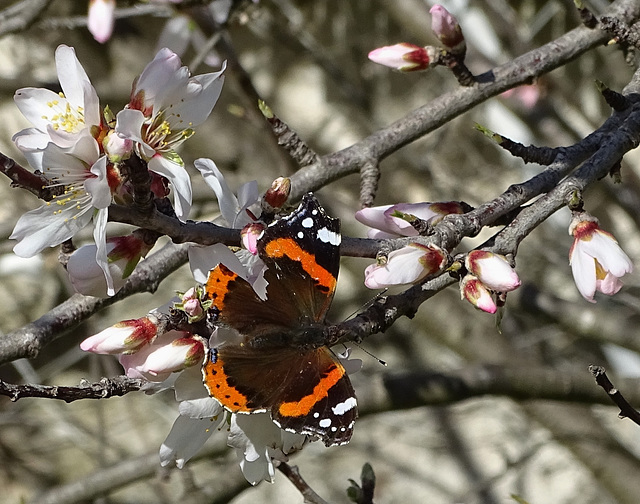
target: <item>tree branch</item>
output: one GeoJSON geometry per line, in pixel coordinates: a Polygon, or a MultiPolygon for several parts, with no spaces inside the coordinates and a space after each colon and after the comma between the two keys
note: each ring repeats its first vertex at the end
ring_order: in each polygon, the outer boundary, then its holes
{"type": "Polygon", "coordinates": [[[24,384],[22,385],[10,384],[0,380],[0,395],[4,395],[10,397],[12,401],[16,401],[22,398],[29,397],[34,397],[56,399],[62,400],[68,403],[81,399],[103,399],[115,396],[122,396],[130,392],[137,391],[143,386],[145,382],[139,379],[133,379],[122,376],[111,378],[102,378],[99,382],[91,383],[81,383],[79,387],[61,386],[48,386],[36,384],[24,384]]]}
{"type": "MultiPolygon", "coordinates": [[[[338,152],[321,157],[319,162],[291,176],[292,185],[291,198],[296,201],[306,192],[316,190],[330,182],[359,171],[366,162],[378,162],[410,143],[432,131],[488,99],[516,86],[524,84],[565,64],[591,49],[606,42],[610,36],[605,32],[581,26],[554,40],[478,77],[479,82],[475,86],[458,88],[435,99],[408,114],[403,118],[376,132],[359,142],[338,152]]],[[[618,0],[607,10],[606,15],[617,18],[630,25],[640,17],[640,4],[633,0],[618,0]]]]}
{"type": "Polygon", "coordinates": [[[638,425],[640,425],[640,412],[633,408],[623,396],[619,390],[615,387],[606,374],[604,367],[591,365],[589,366],[589,370],[595,378],[597,384],[605,390],[609,397],[620,409],[620,417],[628,418],[638,425]]]}
{"type": "Polygon", "coordinates": [[[171,244],[167,244],[157,252],[140,262],[121,290],[115,296],[108,298],[98,298],[76,294],[35,321],[5,335],[0,340],[0,364],[20,358],[35,358],[45,346],[59,338],[68,330],[75,327],[99,310],[135,293],[144,292],[155,292],[160,282],[169,274],[186,262],[188,246],[184,245],[179,246],[171,244]]]}

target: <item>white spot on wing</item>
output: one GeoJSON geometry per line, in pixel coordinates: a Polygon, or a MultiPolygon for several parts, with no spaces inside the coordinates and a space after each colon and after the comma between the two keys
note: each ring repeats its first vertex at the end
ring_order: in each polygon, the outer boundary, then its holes
{"type": "Polygon", "coordinates": [[[314,223],[313,219],[310,217],[306,217],[308,218],[303,219],[301,223],[302,226],[306,228],[312,228],[314,223]]]}
{"type": "Polygon", "coordinates": [[[319,425],[322,428],[328,428],[331,424],[332,423],[331,419],[327,418],[320,420],[319,425]]]}
{"type": "Polygon", "coordinates": [[[325,227],[318,230],[317,236],[319,240],[325,243],[329,243],[336,246],[340,245],[341,241],[341,235],[330,230],[325,227]]]}
{"type": "Polygon", "coordinates": [[[304,233],[301,231],[297,233],[297,236],[299,239],[303,239],[304,237],[304,233]]]}
{"type": "Polygon", "coordinates": [[[349,411],[357,406],[357,402],[355,397],[351,397],[332,408],[333,413],[336,415],[342,415],[349,411]]]}

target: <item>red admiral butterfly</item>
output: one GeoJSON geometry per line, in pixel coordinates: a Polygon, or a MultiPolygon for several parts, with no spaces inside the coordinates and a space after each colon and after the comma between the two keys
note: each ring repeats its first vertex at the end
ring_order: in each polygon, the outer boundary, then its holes
{"type": "Polygon", "coordinates": [[[258,241],[258,254],[266,266],[264,277],[268,283],[265,301],[257,295],[249,282],[221,264],[210,271],[206,285],[206,292],[216,315],[216,323],[236,330],[242,337],[242,343],[226,343],[217,348],[211,349],[203,367],[204,383],[210,394],[228,410],[235,413],[270,412],[274,422],[285,431],[320,437],[327,446],[346,444],[351,438],[357,413],[355,393],[344,368],[336,356],[324,343],[322,337],[323,323],[335,291],[339,264],[339,220],[329,217],[312,194],[308,194],[293,213],[276,221],[267,227],[258,241]]]}

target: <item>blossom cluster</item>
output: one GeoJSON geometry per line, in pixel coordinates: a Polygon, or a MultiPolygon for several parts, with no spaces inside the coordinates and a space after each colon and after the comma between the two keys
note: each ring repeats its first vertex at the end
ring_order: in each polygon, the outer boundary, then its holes
{"type": "MultiPolygon", "coordinates": [[[[127,161],[133,153],[145,162],[153,178],[151,189],[157,197],[166,197],[166,183],[173,189],[176,216],[183,221],[188,217],[192,196],[190,179],[175,148],[192,135],[195,127],[208,117],[221,92],[223,80],[222,71],[191,77],[187,68],[182,66],[179,57],[168,49],[161,49],[134,82],[129,103],[115,117],[107,106],[102,108],[95,90],[71,47],[61,45],[56,51],[56,66],[62,92],[58,94],[46,89],[24,88],[17,91],[14,100],[20,110],[33,126],[14,135],[13,140],[33,168],[42,174],[49,189],[55,189],[53,199],[37,209],[26,213],[18,221],[10,238],[18,241],[13,251],[19,256],[30,257],[48,247],[55,246],[70,239],[91,222],[94,226],[94,245],[90,252],[82,251],[81,258],[95,253],[95,262],[103,272],[107,294],[115,294],[114,275],[121,280],[123,271],[129,273],[141,257],[148,252],[150,244],[127,240],[108,241],[106,237],[109,204],[128,203],[132,198],[132,188],[127,176],[127,161]],[[124,261],[122,268],[114,265],[119,259],[124,261]]],[[[97,287],[94,283],[73,279],[73,271],[84,271],[88,263],[77,258],[71,261],[72,282],[88,294],[95,294],[97,287]]]]}
{"type": "MultiPolygon", "coordinates": [[[[222,90],[224,63],[220,71],[192,76],[177,54],[164,47],[134,81],[128,103],[117,113],[102,105],[73,48],[62,45],[56,51],[56,66],[62,92],[58,94],[45,89],[24,88],[16,91],[15,103],[33,126],[17,133],[13,139],[34,170],[42,174],[53,197],[50,201],[20,217],[10,238],[17,240],[14,251],[25,258],[72,239],[83,228],[93,223],[94,244],[81,247],[68,257],[67,270],[76,291],[91,295],[113,295],[155,243],[155,237],[138,231],[126,236],[106,237],[110,205],[133,203],[134,188],[130,177],[131,159],[140,160],[151,176],[150,190],[155,198],[164,198],[172,191],[175,216],[184,223],[189,216],[192,200],[191,180],[176,149],[194,134],[194,129],[208,118],[222,90]]],[[[169,310],[183,314],[189,325],[204,321],[211,305],[200,284],[167,305],[140,318],[122,321],[84,340],[80,346],[84,351],[117,356],[127,376],[143,380],[149,390],[174,389],[180,413],[160,450],[161,464],[183,466],[215,431],[228,430],[228,444],[235,449],[245,477],[252,484],[273,479],[275,466],[306,443],[309,437],[281,430],[266,412],[249,415],[231,414],[206,392],[200,369],[208,351],[239,335],[221,326],[204,335],[163,325],[169,310]]],[[[468,209],[462,202],[447,202],[404,203],[361,209],[354,218],[369,227],[368,237],[393,245],[364,270],[364,284],[372,289],[414,284],[447,271],[459,276],[461,297],[481,311],[495,313],[507,294],[522,285],[511,259],[488,250],[472,250],[455,261],[447,250],[428,240],[429,232],[447,216],[463,215],[468,209]],[[393,241],[400,239],[404,245],[398,247],[393,241]]],[[[221,244],[189,247],[189,262],[195,282],[205,285],[210,269],[221,263],[248,281],[258,296],[265,298],[264,265],[257,254],[257,243],[267,225],[261,213],[264,208],[280,209],[290,196],[291,180],[279,177],[261,198],[256,180],[245,183],[234,194],[213,160],[201,157],[193,163],[208,187],[216,194],[221,214],[216,223],[240,230],[243,248],[235,251],[221,244]]],[[[612,296],[623,287],[620,278],[634,269],[631,261],[611,234],[601,230],[596,219],[585,213],[575,214],[568,232],[575,238],[568,257],[579,293],[591,303],[597,291],[612,296]]],[[[403,71],[423,70],[433,65],[439,49],[404,43],[371,51],[369,59],[403,71]]],[[[432,7],[433,31],[448,52],[462,58],[467,47],[459,23],[441,5],[432,7]]],[[[88,24],[97,39],[110,37],[115,1],[92,0],[89,12],[112,16],[109,26],[88,24]]]]}

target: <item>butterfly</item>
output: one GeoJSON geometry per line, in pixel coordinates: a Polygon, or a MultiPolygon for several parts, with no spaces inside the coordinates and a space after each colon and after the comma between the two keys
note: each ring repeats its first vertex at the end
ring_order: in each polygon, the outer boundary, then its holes
{"type": "Polygon", "coordinates": [[[325,318],[335,292],[340,259],[339,248],[341,240],[339,219],[329,217],[312,194],[307,194],[295,211],[269,225],[258,240],[258,255],[265,265],[264,278],[267,283],[265,300],[260,297],[249,282],[222,264],[210,270],[205,288],[207,298],[211,300],[215,324],[236,330],[240,337],[239,342],[225,343],[209,350],[203,366],[203,379],[210,396],[232,413],[270,412],[273,422],[286,431],[321,438],[327,446],[346,444],[350,440],[357,415],[357,402],[354,390],[345,369],[336,355],[325,345],[322,337],[325,318]]]}

